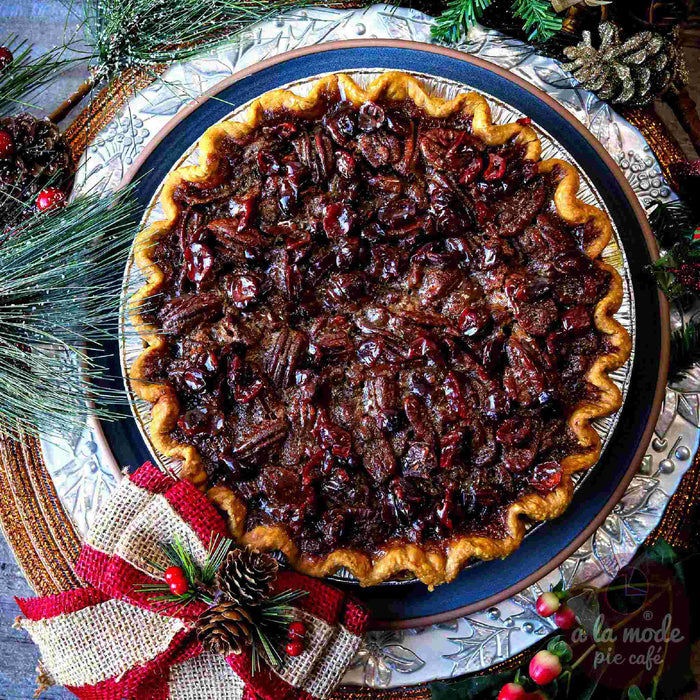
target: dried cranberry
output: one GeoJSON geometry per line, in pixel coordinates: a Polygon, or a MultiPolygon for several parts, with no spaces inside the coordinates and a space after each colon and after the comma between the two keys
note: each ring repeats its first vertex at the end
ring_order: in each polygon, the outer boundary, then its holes
{"type": "Polygon", "coordinates": [[[348,179],[352,178],[356,174],[357,168],[357,164],[355,158],[347,152],[342,151],[338,151],[335,153],[336,163],[336,168],[341,177],[348,179]]]}
{"type": "Polygon", "coordinates": [[[493,181],[502,179],[506,173],[507,161],[504,157],[490,152],[489,157],[489,161],[482,178],[487,181],[493,181]]]}
{"type": "Polygon", "coordinates": [[[509,446],[518,445],[522,444],[529,439],[532,433],[532,420],[526,417],[520,416],[521,417],[507,419],[499,426],[496,432],[496,437],[497,441],[509,446]]]}
{"type": "Polygon", "coordinates": [[[199,287],[206,278],[213,265],[214,259],[212,250],[205,243],[192,243],[184,250],[184,255],[186,263],[186,270],[187,278],[199,287]]]}
{"type": "Polygon", "coordinates": [[[261,284],[259,279],[252,275],[244,275],[243,274],[233,276],[228,287],[227,291],[237,308],[245,308],[252,302],[257,300],[261,290],[261,284]]]}
{"type": "Polygon", "coordinates": [[[325,410],[320,410],[317,414],[316,422],[313,431],[315,437],[324,448],[329,449],[335,456],[346,458],[350,456],[352,445],[351,435],[330,420],[325,410]]]}
{"type": "Polygon", "coordinates": [[[459,319],[459,327],[463,334],[469,338],[476,337],[483,334],[488,328],[491,322],[491,316],[487,308],[481,307],[466,307],[462,312],[459,319]]]}
{"type": "Polygon", "coordinates": [[[551,461],[535,466],[530,481],[533,487],[537,490],[543,493],[549,492],[553,490],[561,483],[563,472],[560,464],[555,461],[551,461]]]}
{"type": "Polygon", "coordinates": [[[436,343],[428,338],[421,336],[411,342],[409,348],[408,359],[422,358],[426,358],[432,363],[442,367],[445,365],[444,359],[436,343]]]}
{"type": "Polygon", "coordinates": [[[355,116],[353,112],[346,111],[335,116],[330,116],[326,115],[323,120],[323,124],[337,143],[344,146],[352,139],[355,133],[356,126],[355,121],[355,116]]]}
{"type": "Polygon", "coordinates": [[[205,388],[207,383],[202,370],[194,368],[184,372],[183,376],[183,381],[189,390],[196,393],[200,392],[205,388]]]}
{"type": "Polygon", "coordinates": [[[352,210],[346,203],[332,203],[325,207],[323,222],[323,227],[326,234],[331,239],[343,236],[347,236],[351,230],[354,223],[354,215],[352,210]]]}
{"type": "Polygon", "coordinates": [[[213,409],[206,407],[202,407],[189,410],[182,416],[178,420],[177,425],[187,436],[192,437],[203,433],[210,432],[215,434],[221,432],[225,423],[225,419],[222,413],[213,409]]]}
{"type": "Polygon", "coordinates": [[[357,352],[358,358],[362,364],[368,367],[374,366],[381,356],[383,348],[380,340],[371,340],[365,342],[360,345],[357,352]]]}
{"type": "Polygon", "coordinates": [[[464,392],[459,379],[455,372],[450,371],[445,378],[443,388],[448,405],[455,416],[462,418],[467,418],[467,407],[465,399],[464,392]]]}
{"type": "Polygon", "coordinates": [[[569,309],[563,313],[561,318],[563,330],[567,332],[576,332],[584,330],[590,327],[591,323],[589,311],[585,306],[580,305],[573,308],[569,309]]]}
{"type": "Polygon", "coordinates": [[[409,221],[415,217],[416,211],[415,201],[408,199],[395,200],[380,208],[377,213],[377,217],[380,223],[386,226],[390,229],[396,228],[409,221]]]}
{"type": "Polygon", "coordinates": [[[276,174],[280,172],[282,168],[281,164],[274,154],[268,151],[260,150],[257,155],[257,161],[258,169],[261,175],[266,176],[270,174],[276,174]]]}
{"type": "Polygon", "coordinates": [[[483,168],[483,160],[480,156],[476,156],[465,168],[460,177],[459,182],[464,185],[469,184],[476,180],[483,168]]]}
{"type": "Polygon", "coordinates": [[[372,102],[366,102],[359,108],[359,126],[362,131],[368,132],[377,130],[384,124],[386,117],[385,111],[378,105],[372,102]]]}

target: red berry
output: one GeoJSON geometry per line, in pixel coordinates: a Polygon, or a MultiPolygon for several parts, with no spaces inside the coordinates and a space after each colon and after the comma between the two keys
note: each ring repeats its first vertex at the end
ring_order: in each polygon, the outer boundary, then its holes
{"type": "Polygon", "coordinates": [[[169,587],[170,591],[173,595],[180,596],[186,594],[189,589],[188,581],[184,580],[177,580],[170,582],[169,587]]]}
{"type": "Polygon", "coordinates": [[[523,686],[517,683],[511,682],[503,686],[496,700],[523,700],[526,698],[527,694],[523,686]]]}
{"type": "Polygon", "coordinates": [[[304,645],[302,641],[298,640],[294,640],[289,642],[288,642],[285,648],[287,655],[291,657],[295,657],[301,655],[304,650],[304,645]]]}
{"type": "Polygon", "coordinates": [[[12,63],[14,59],[13,55],[9,48],[0,45],[0,71],[2,70],[12,63]]]}
{"type": "Polygon", "coordinates": [[[184,572],[181,567],[175,566],[171,566],[166,569],[164,573],[165,581],[169,584],[175,581],[185,581],[186,579],[184,572]]]}
{"type": "Polygon", "coordinates": [[[307,632],[306,625],[301,621],[294,621],[289,624],[288,634],[289,639],[304,638],[307,632]]]}
{"type": "Polygon", "coordinates": [[[61,207],[65,202],[65,194],[59,189],[55,187],[50,187],[43,190],[38,194],[36,202],[37,209],[42,212],[44,212],[61,207]]]}
{"type": "Polygon", "coordinates": [[[8,158],[12,156],[15,150],[14,143],[12,137],[10,133],[4,130],[0,130],[0,159],[8,158]]]}
{"type": "Polygon", "coordinates": [[[577,625],[577,619],[573,610],[566,605],[562,605],[554,614],[554,621],[559,628],[566,630],[571,629],[577,625]]]}
{"type": "Polygon", "coordinates": [[[554,614],[559,609],[561,602],[557,595],[552,592],[545,592],[538,597],[536,604],[536,609],[539,615],[543,617],[548,617],[554,614]]]}
{"type": "Polygon", "coordinates": [[[532,680],[538,685],[546,685],[550,683],[561,674],[562,670],[561,662],[557,656],[547,650],[540,650],[532,659],[529,666],[529,674],[532,680]]]}
{"type": "Polygon", "coordinates": [[[189,585],[183,570],[177,566],[172,566],[167,569],[166,570],[164,575],[166,583],[168,583],[170,591],[175,595],[184,595],[189,590],[189,585]]]}

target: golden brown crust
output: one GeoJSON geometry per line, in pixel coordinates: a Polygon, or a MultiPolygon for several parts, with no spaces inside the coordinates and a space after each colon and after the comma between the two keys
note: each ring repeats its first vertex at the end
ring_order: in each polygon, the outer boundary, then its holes
{"type": "MultiPolygon", "coordinates": [[[[542,520],[557,517],[566,509],[573,495],[572,473],[592,466],[599,458],[602,443],[590,421],[613,412],[621,406],[622,395],[607,373],[621,366],[629,357],[632,342],[626,331],[614,318],[622,299],[622,282],[615,269],[597,259],[612,237],[612,227],[606,213],[577,199],[580,180],[577,170],[566,162],[553,159],[539,163],[540,173],[554,172],[559,181],[553,198],[558,212],[568,223],[577,225],[591,222],[597,235],[587,242],[586,254],[611,275],[610,291],[594,308],[594,326],[607,336],[610,352],[598,358],[586,377],[598,390],[598,397],[581,402],[569,418],[569,425],[584,450],[563,460],[564,475],[559,487],[547,494],[527,494],[511,505],[505,515],[505,536],[499,539],[474,535],[452,538],[444,551],[412,544],[388,544],[380,555],[373,558],[357,550],[339,549],[321,558],[302,555],[282,527],[259,526],[244,533],[245,506],[231,489],[215,486],[206,493],[226,515],[234,538],[262,550],[281,550],[296,569],[312,576],[324,576],[344,567],[353,573],[363,586],[374,585],[402,572],[410,572],[430,587],[453,580],[468,560],[505,557],[520,545],[525,532],[525,519],[542,520]]],[[[349,100],[356,104],[380,98],[393,101],[409,99],[431,116],[446,117],[462,111],[471,116],[473,132],[490,145],[499,145],[512,139],[524,146],[527,160],[540,160],[541,144],[533,128],[519,123],[494,125],[487,100],[475,93],[464,93],[449,101],[429,96],[417,79],[399,72],[384,73],[363,90],[347,74],[332,75],[318,80],[306,98],[284,90],[274,90],[252,103],[240,121],[219,123],[206,131],[199,144],[199,165],[174,170],[166,180],[161,197],[167,219],[138,234],[134,259],[148,281],[133,299],[136,305],[160,290],[165,276],[149,256],[150,249],[175,221],[179,211],[172,194],[181,182],[203,182],[217,169],[219,144],[224,137],[240,138],[256,127],[265,111],[284,109],[306,116],[318,116],[324,104],[323,97],[349,100]]],[[[158,452],[183,461],[182,476],[204,490],[208,477],[196,448],[175,442],[170,435],[179,414],[179,402],[171,386],[144,382],[144,367],[150,354],[160,352],[164,345],[164,339],[135,311],[132,318],[147,346],[130,371],[136,395],[152,403],[151,437],[158,452]]]]}

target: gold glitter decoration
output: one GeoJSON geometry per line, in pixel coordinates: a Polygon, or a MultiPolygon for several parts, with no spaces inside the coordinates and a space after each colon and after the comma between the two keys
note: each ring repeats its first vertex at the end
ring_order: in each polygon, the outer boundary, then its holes
{"type": "Polygon", "coordinates": [[[563,69],[571,73],[580,82],[581,87],[594,93],[601,99],[610,103],[631,106],[644,106],[670,89],[677,89],[688,82],[688,74],[683,53],[678,47],[678,28],[674,29],[669,38],[650,31],[643,31],[624,41],[620,38],[620,30],[614,23],[606,22],[599,26],[600,47],[594,48],[590,31],[583,31],[583,39],[578,45],[564,49],[564,54],[573,62],[562,64],[563,69]]]}

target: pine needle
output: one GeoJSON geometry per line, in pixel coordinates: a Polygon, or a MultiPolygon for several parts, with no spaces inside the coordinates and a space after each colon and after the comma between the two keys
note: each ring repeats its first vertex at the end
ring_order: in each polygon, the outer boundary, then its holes
{"type": "Polygon", "coordinates": [[[209,585],[214,579],[218,571],[222,565],[230,549],[233,544],[232,540],[222,537],[216,533],[212,532],[208,549],[207,560],[202,570],[202,582],[209,585]]]}
{"type": "Polygon", "coordinates": [[[113,420],[121,415],[103,407],[127,401],[118,377],[108,377],[99,363],[102,343],[111,336],[105,326],[118,315],[124,262],[135,231],[136,202],[131,198],[133,187],[106,195],[88,194],[59,210],[34,216],[23,222],[0,241],[0,435],[22,430],[56,436],[83,426],[89,400],[96,404],[89,410],[100,419],[113,420]]]}
{"type": "Polygon", "coordinates": [[[657,200],[654,209],[649,213],[648,217],[651,228],[660,245],[668,248],[693,232],[693,218],[690,208],[680,200],[665,202],[657,200]]]}
{"type": "Polygon", "coordinates": [[[448,43],[457,43],[477,21],[482,15],[485,9],[491,5],[492,0],[450,0],[447,4],[445,11],[437,18],[430,31],[434,39],[448,43]]]}
{"type": "Polygon", "coordinates": [[[528,41],[545,42],[561,30],[563,21],[554,11],[550,0],[513,0],[513,16],[523,20],[523,30],[528,36],[528,41]]]}
{"type": "Polygon", "coordinates": [[[14,60],[0,72],[0,117],[8,116],[19,108],[36,108],[29,100],[62,72],[74,60],[66,56],[67,45],[58,46],[37,57],[33,57],[33,45],[26,40],[22,40],[15,34],[10,34],[6,39],[0,39],[0,46],[6,46],[13,54],[14,60]]]}
{"type": "Polygon", "coordinates": [[[85,40],[94,52],[91,62],[95,80],[111,80],[126,69],[148,67],[186,60],[221,43],[251,24],[268,18],[282,11],[308,4],[305,0],[181,0],[175,3],[169,0],[83,0],[82,4],[85,20],[85,40]]]}

